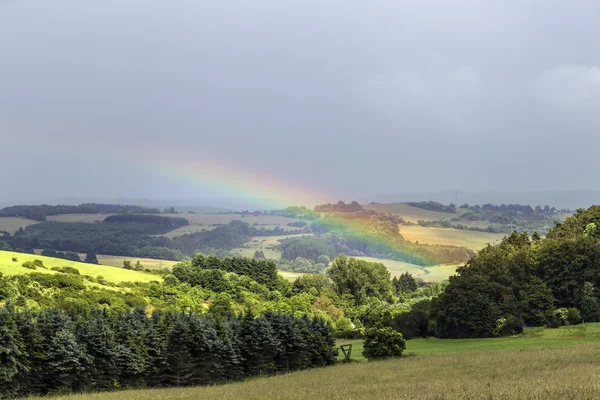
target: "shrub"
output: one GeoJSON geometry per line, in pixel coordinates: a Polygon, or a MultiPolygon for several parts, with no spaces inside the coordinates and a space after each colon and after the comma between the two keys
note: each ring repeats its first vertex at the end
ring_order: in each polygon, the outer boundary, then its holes
{"type": "Polygon", "coordinates": [[[405,349],[406,347],[406,341],[401,333],[397,332],[388,326],[384,328],[373,328],[366,330],[364,345],[363,356],[370,360],[395,357],[400,357],[405,349]]]}
{"type": "Polygon", "coordinates": [[[18,258],[16,257],[12,257],[12,261],[14,262],[18,262],[18,258]]]}
{"type": "Polygon", "coordinates": [[[22,265],[22,267],[34,270],[38,269],[37,268],[33,261],[25,261],[22,265]]]}
{"type": "Polygon", "coordinates": [[[45,268],[44,264],[42,263],[44,262],[38,259],[35,259],[33,262],[33,264],[37,267],[41,268],[45,268]]]}
{"type": "Polygon", "coordinates": [[[73,267],[67,266],[63,266],[65,267],[54,267],[50,269],[56,271],[61,272],[67,274],[80,275],[80,274],[79,270],[73,267]]]}

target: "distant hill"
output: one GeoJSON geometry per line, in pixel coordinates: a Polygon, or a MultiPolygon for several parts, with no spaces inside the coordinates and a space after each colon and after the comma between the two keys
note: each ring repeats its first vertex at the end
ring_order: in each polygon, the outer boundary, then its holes
{"type": "Polygon", "coordinates": [[[452,191],[438,192],[381,194],[361,199],[360,203],[364,205],[372,202],[385,203],[393,203],[423,201],[433,201],[445,204],[453,203],[459,205],[464,203],[473,204],[484,204],[488,203],[497,205],[506,204],[521,204],[534,206],[539,205],[549,205],[560,209],[564,208],[574,210],[578,208],[586,208],[595,204],[600,204],[600,190],[566,190],[544,191],[518,192],[468,192],[459,190],[458,195],[452,191]]]}

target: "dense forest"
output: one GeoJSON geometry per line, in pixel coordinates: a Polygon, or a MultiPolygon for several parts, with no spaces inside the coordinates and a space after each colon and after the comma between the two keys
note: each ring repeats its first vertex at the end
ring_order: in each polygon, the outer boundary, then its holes
{"type": "Polygon", "coordinates": [[[143,214],[159,214],[160,210],[153,208],[149,208],[141,206],[87,203],[75,206],[69,205],[27,205],[6,207],[0,210],[0,217],[19,217],[39,221],[46,221],[46,216],[69,214],[126,214],[130,213],[143,214]]]}

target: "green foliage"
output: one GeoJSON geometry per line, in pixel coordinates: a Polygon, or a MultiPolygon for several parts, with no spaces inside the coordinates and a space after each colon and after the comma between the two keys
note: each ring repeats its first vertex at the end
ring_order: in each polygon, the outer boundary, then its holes
{"type": "Polygon", "coordinates": [[[391,300],[392,294],[392,289],[390,277],[390,273],[384,265],[380,263],[375,263],[348,257],[343,254],[334,259],[330,268],[327,272],[327,276],[333,281],[334,287],[338,295],[341,296],[348,294],[353,297],[355,305],[363,304],[367,297],[372,297],[384,300],[391,300]]]}
{"type": "Polygon", "coordinates": [[[25,261],[22,265],[22,267],[29,269],[36,270],[34,269],[38,269],[37,268],[36,264],[32,261],[25,261]]]}
{"type": "Polygon", "coordinates": [[[404,338],[408,340],[417,337],[427,337],[429,332],[429,312],[431,301],[429,300],[422,300],[412,306],[410,310],[408,311],[397,314],[394,318],[391,325],[395,330],[402,333],[404,338]]]}
{"type": "Polygon", "coordinates": [[[173,274],[182,282],[186,282],[193,286],[200,285],[200,281],[206,283],[209,275],[205,274],[203,270],[220,270],[228,272],[233,272],[239,275],[250,277],[260,284],[263,284],[270,288],[275,288],[278,284],[278,278],[277,267],[272,261],[239,257],[227,257],[220,259],[215,256],[207,256],[201,253],[197,253],[191,261],[184,261],[173,266],[173,274]]]}
{"type": "Polygon", "coordinates": [[[329,243],[321,238],[312,236],[304,236],[297,238],[290,238],[283,241],[279,247],[282,252],[282,258],[288,260],[295,260],[299,257],[317,262],[322,262],[317,259],[324,255],[329,259],[333,258],[338,254],[333,244],[329,243]]]}
{"type": "Polygon", "coordinates": [[[383,328],[375,328],[367,329],[365,333],[365,340],[363,346],[363,356],[370,360],[396,357],[400,357],[406,348],[406,342],[402,334],[388,327],[383,328]]]}
{"type": "Polygon", "coordinates": [[[139,387],[209,385],[269,373],[278,373],[328,365],[335,362],[334,342],[330,327],[320,320],[268,312],[255,317],[249,314],[242,317],[228,316],[224,309],[218,310],[217,304],[224,305],[222,295],[210,315],[199,315],[195,313],[154,312],[150,318],[140,309],[124,312],[113,309],[78,311],[41,310],[35,313],[17,311],[11,306],[0,307],[0,386],[2,396],[42,396],[59,392],[65,393],[139,387]]]}
{"type": "Polygon", "coordinates": [[[65,267],[54,267],[50,269],[56,271],[61,272],[67,274],[80,275],[80,271],[77,269],[73,267],[67,266],[63,266],[65,267]]]}
{"type": "Polygon", "coordinates": [[[87,253],[84,260],[85,263],[94,264],[99,264],[96,254],[92,253],[87,253]]]}
{"type": "Polygon", "coordinates": [[[392,283],[394,287],[397,294],[406,293],[411,293],[417,290],[419,286],[415,278],[408,272],[404,272],[399,278],[393,277],[392,283]]]}

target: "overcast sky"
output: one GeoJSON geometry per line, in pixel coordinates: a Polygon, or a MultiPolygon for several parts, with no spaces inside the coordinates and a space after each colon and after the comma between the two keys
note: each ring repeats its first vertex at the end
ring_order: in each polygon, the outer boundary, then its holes
{"type": "Polygon", "coordinates": [[[600,137],[600,2],[593,0],[492,1],[310,0],[179,1],[173,0],[0,0],[0,177],[2,198],[35,201],[73,196],[85,197],[197,199],[235,196],[235,190],[223,191],[217,186],[205,184],[200,171],[195,180],[177,178],[178,174],[164,173],[154,160],[164,156],[215,163],[255,176],[269,175],[269,182],[287,181],[307,190],[352,199],[383,193],[435,191],[452,189],[512,191],[563,189],[600,189],[598,177],[600,137]]]}

